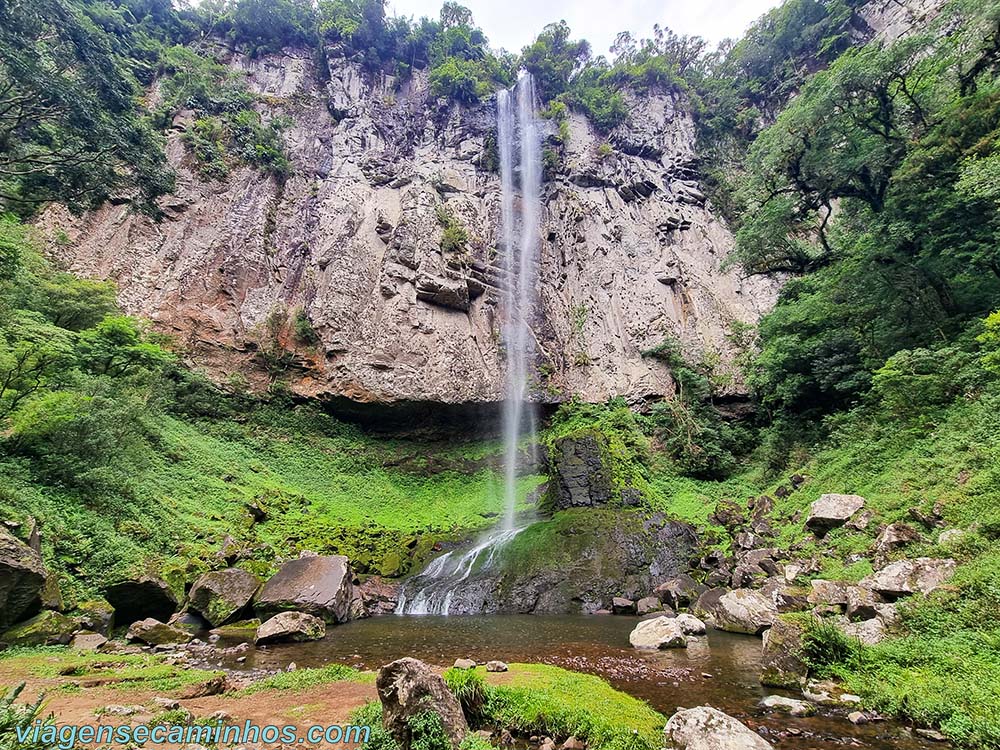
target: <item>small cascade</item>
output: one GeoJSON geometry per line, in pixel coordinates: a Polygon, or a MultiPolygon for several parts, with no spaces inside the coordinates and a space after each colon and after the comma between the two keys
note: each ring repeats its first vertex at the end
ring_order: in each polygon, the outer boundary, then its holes
{"type": "Polygon", "coordinates": [[[395,611],[399,614],[450,614],[456,591],[475,574],[491,569],[500,550],[525,527],[515,528],[515,512],[522,442],[534,446],[536,415],[528,397],[528,386],[534,346],[530,324],[536,301],[536,269],[539,259],[541,207],[541,140],[536,108],[534,81],[530,74],[522,73],[515,88],[499,92],[497,98],[497,127],[501,180],[501,235],[498,243],[505,270],[503,342],[506,360],[505,395],[503,406],[504,464],[504,515],[499,527],[484,536],[467,552],[451,551],[437,558],[422,572],[405,584],[395,611]]]}
{"type": "Polygon", "coordinates": [[[410,580],[401,592],[396,611],[397,614],[424,615],[431,614],[449,615],[456,589],[474,573],[491,568],[500,549],[524,529],[523,528],[497,529],[485,535],[468,551],[450,551],[433,560],[422,573],[410,580]],[[410,599],[407,594],[408,590],[415,592],[410,599]]]}

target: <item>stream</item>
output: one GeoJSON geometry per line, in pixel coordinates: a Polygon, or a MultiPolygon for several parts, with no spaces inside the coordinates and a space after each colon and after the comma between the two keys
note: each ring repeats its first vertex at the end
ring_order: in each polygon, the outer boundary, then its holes
{"type": "MultiPolygon", "coordinates": [[[[923,750],[942,746],[913,737],[906,728],[895,722],[877,722],[856,727],[846,719],[846,711],[823,710],[817,717],[797,718],[761,710],[756,705],[764,695],[783,692],[762,688],[758,681],[761,639],[711,630],[706,638],[692,639],[689,648],[656,652],[637,651],[628,646],[628,636],[639,618],[614,616],[485,615],[462,617],[427,616],[388,616],[350,622],[331,629],[324,640],[306,643],[276,645],[249,650],[245,663],[221,663],[235,671],[258,669],[281,670],[293,661],[299,668],[341,663],[371,670],[408,655],[445,668],[462,656],[483,663],[491,659],[549,664],[601,676],[620,690],[642,699],[669,717],[677,708],[709,704],[738,718],[759,731],[778,748],[803,750],[862,747],[874,750],[923,750]]],[[[218,646],[234,644],[223,640],[218,646]]]]}

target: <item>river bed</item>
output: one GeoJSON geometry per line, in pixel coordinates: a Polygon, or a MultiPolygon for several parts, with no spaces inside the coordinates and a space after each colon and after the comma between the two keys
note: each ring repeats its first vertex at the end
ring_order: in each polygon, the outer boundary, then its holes
{"type": "Polygon", "coordinates": [[[293,662],[300,668],[340,663],[373,670],[397,658],[411,656],[444,668],[462,656],[483,663],[489,660],[543,663],[601,676],[617,688],[646,701],[669,717],[677,708],[708,704],[737,717],[760,731],[779,748],[825,750],[829,748],[863,747],[875,750],[917,750],[943,746],[913,737],[905,727],[891,721],[855,726],[846,719],[846,711],[825,711],[814,717],[794,718],[757,709],[758,700],[775,691],[763,688],[758,682],[761,638],[710,630],[706,638],[693,639],[688,648],[657,652],[638,651],[628,646],[628,637],[638,618],[611,616],[493,616],[427,617],[389,616],[356,621],[331,628],[323,641],[275,645],[249,651],[245,663],[222,663],[233,670],[283,669],[293,662]]]}

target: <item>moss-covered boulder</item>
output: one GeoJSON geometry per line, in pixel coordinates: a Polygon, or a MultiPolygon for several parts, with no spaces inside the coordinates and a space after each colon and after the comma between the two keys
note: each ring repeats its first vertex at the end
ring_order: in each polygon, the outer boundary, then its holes
{"type": "Polygon", "coordinates": [[[235,568],[206,573],[195,582],[189,594],[188,607],[198,613],[213,627],[217,627],[235,618],[248,607],[261,582],[257,577],[246,571],[235,568]]]}
{"type": "Polygon", "coordinates": [[[322,639],[326,633],[326,626],[322,619],[305,613],[286,611],[278,614],[262,623],[256,632],[255,643],[259,645],[277,642],[302,642],[322,639]]]}
{"type": "Polygon", "coordinates": [[[33,604],[37,612],[36,602],[46,579],[46,571],[39,553],[10,534],[0,526],[0,629],[10,626],[28,613],[33,604]]]}
{"type": "Polygon", "coordinates": [[[128,641],[140,641],[153,646],[186,643],[192,639],[192,634],[182,628],[158,621],[152,617],[147,619],[135,622],[129,627],[126,637],[128,641]]]}
{"type": "Polygon", "coordinates": [[[763,635],[763,643],[760,682],[764,686],[792,689],[800,688],[807,676],[808,669],[801,656],[802,637],[805,631],[805,619],[800,615],[779,617],[763,635]]]}
{"type": "Polygon", "coordinates": [[[121,625],[148,618],[152,618],[162,621],[168,620],[178,609],[177,597],[165,581],[153,576],[141,576],[134,579],[119,581],[107,587],[104,592],[105,599],[114,607],[116,621],[121,625]]]}
{"type": "Polygon", "coordinates": [[[29,620],[9,629],[0,636],[0,641],[10,646],[25,646],[66,645],[71,641],[73,634],[79,627],[76,620],[58,612],[50,610],[45,610],[29,620]]]}
{"type": "Polygon", "coordinates": [[[100,599],[94,599],[78,603],[74,612],[81,628],[107,636],[110,632],[114,624],[115,610],[108,602],[100,599]]]}

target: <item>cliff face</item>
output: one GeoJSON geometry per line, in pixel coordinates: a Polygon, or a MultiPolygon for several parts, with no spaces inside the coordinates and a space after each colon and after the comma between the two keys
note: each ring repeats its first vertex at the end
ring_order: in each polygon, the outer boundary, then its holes
{"type": "MultiPolygon", "coordinates": [[[[51,253],[82,275],[116,280],[125,310],[148,317],[187,346],[193,361],[219,380],[241,371],[258,388],[268,383],[260,352],[286,350],[284,377],[300,395],[342,396],[360,402],[429,401],[448,403],[491,402],[502,398],[504,363],[501,343],[503,264],[496,254],[500,207],[499,176],[489,168],[495,129],[493,101],[469,110],[433,99],[421,74],[397,87],[392,80],[372,80],[344,58],[326,59],[329,82],[321,84],[309,53],[292,51],[256,60],[233,56],[229,64],[245,73],[265,117],[284,115],[294,122],[285,133],[295,173],[283,183],[248,168],[235,169],[223,181],[204,181],[180,138],[189,118],[179,115],[169,135],[168,155],[178,174],[177,192],[162,203],[167,217],[158,223],[113,204],[78,219],[59,209],[50,209],[40,223],[51,253]],[[441,205],[467,229],[470,240],[465,251],[442,251],[441,205]],[[310,347],[294,339],[292,322],[302,310],[321,340],[310,347]]],[[[667,366],[640,354],[669,338],[680,339],[689,355],[718,359],[720,371],[732,371],[729,334],[735,321],[752,322],[774,302],[775,283],[721,270],[733,238],[712,213],[698,187],[693,123],[683,101],[673,96],[632,97],[630,122],[603,138],[580,116],[573,114],[563,164],[544,186],[539,310],[532,327],[538,346],[536,398],[553,401],[574,394],[593,401],[621,394],[636,402],[674,392],[667,366]]]]}

